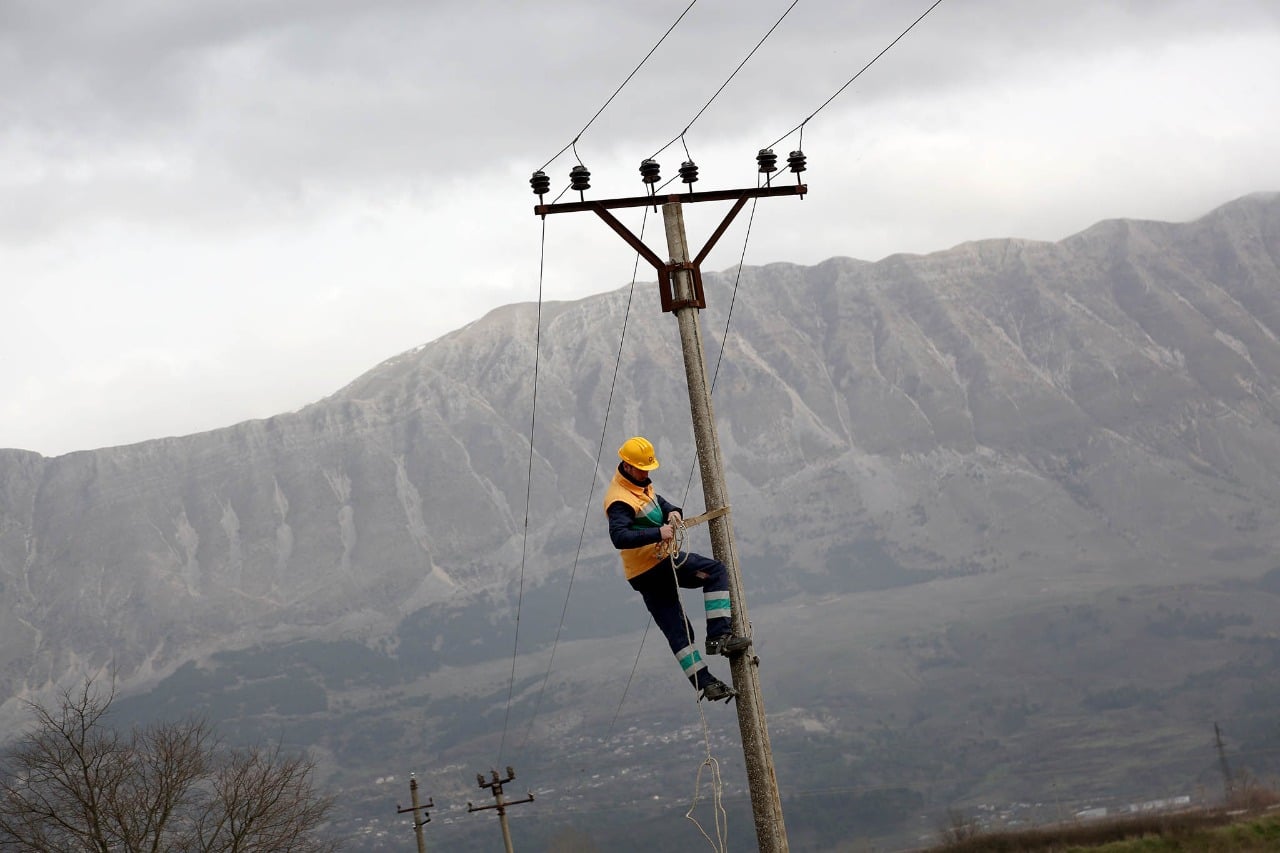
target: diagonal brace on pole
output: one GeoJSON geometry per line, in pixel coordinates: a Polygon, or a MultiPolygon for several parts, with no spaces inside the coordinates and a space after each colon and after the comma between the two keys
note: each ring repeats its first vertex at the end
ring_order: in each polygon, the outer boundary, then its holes
{"type": "Polygon", "coordinates": [[[750,198],[792,195],[804,195],[807,191],[807,185],[797,184],[722,191],[632,197],[598,201],[586,201],[534,206],[535,215],[591,211],[597,215],[655,269],[658,279],[662,310],[669,313],[684,307],[706,308],[700,265],[750,198]],[[645,206],[663,203],[683,203],[731,200],[735,203],[694,259],[686,262],[665,262],[609,211],[616,208],[645,206]],[[693,291],[689,298],[678,299],[674,296],[672,281],[674,273],[680,270],[689,270],[693,291]]]}

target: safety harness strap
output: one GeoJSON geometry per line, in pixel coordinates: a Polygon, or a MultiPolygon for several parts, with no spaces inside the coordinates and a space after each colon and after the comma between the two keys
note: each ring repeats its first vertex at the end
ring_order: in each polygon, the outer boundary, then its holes
{"type": "Polygon", "coordinates": [[[717,509],[710,510],[692,518],[682,520],[683,527],[689,527],[696,526],[718,517],[728,514],[730,511],[730,506],[725,506],[717,509]]]}

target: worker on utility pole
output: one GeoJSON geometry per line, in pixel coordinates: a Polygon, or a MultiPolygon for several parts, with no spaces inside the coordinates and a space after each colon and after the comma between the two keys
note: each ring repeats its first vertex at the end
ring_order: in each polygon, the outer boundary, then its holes
{"type": "MultiPolygon", "coordinates": [[[[757,656],[744,653],[751,631],[740,571],[733,553],[733,536],[723,464],[707,378],[699,311],[707,306],[701,280],[701,263],[749,199],[790,195],[804,196],[807,190],[799,175],[807,169],[803,151],[792,151],[786,162],[798,180],[794,186],[771,185],[768,177],[777,170],[777,157],[771,148],[760,150],[756,158],[759,173],[765,176],[765,186],[724,191],[692,192],[692,184],[698,180],[698,167],[691,161],[682,162],[678,173],[690,191],[657,196],[661,170],[651,158],[641,162],[641,179],[649,189],[645,196],[588,202],[583,194],[590,186],[590,172],[579,163],[570,170],[570,189],[579,192],[578,202],[544,204],[543,198],[550,189],[550,178],[541,170],[534,172],[529,184],[539,199],[534,215],[592,211],[656,269],[662,311],[674,313],[679,330],[689,396],[692,425],[707,512],[698,517],[712,522],[709,531],[714,559],[726,569],[733,632],[720,648],[729,654],[734,688],[717,688],[718,698],[735,698],[758,846],[761,853],[786,853],[789,849],[760,688],[757,656]],[[609,211],[616,209],[654,206],[661,203],[669,261],[663,260],[609,211]],[[690,253],[683,218],[684,204],[731,200],[735,203],[698,253],[690,253]]],[[[664,629],[674,651],[689,650],[685,659],[692,664],[691,679],[698,688],[699,668],[691,628],[685,618],[685,634],[664,629]],[[686,644],[678,646],[675,638],[684,636],[686,644]]],[[[628,505],[635,498],[630,486],[640,486],[647,473],[643,468],[615,482],[628,505]]],[[[672,525],[669,511],[664,524],[633,545],[622,544],[624,567],[630,565],[625,551],[665,540],[660,527],[672,525]]],[[[662,560],[634,557],[641,575],[662,560]]],[[[658,467],[651,451],[644,461],[658,467]]],[[[700,688],[702,699],[709,694],[700,688]]]]}
{"type": "Polygon", "coordinates": [[[700,699],[730,701],[737,693],[709,672],[696,645],[694,630],[681,604],[678,588],[702,589],[706,619],[706,654],[733,656],[743,653],[751,644],[750,638],[732,634],[732,614],[728,572],[721,561],[677,549],[676,528],[683,523],[682,510],[657,493],[648,472],[660,467],[651,441],[637,435],[627,440],[619,449],[620,463],[603,499],[611,541],[620,552],[625,578],[641,596],[650,614],[666,638],[673,653],[700,699]]]}

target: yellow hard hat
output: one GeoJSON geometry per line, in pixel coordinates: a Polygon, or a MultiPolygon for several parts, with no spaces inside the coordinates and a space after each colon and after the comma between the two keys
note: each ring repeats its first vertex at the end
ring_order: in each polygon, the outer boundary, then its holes
{"type": "Polygon", "coordinates": [[[652,443],[644,437],[635,436],[624,442],[618,452],[621,459],[639,469],[647,471],[657,469],[659,465],[652,443]]]}

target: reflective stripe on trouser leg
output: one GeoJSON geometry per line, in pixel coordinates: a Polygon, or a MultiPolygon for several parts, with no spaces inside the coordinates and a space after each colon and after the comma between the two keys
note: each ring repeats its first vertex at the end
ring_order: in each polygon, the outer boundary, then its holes
{"type": "Polygon", "coordinates": [[[728,591],[709,591],[704,591],[704,601],[707,623],[707,637],[714,637],[730,633],[731,629],[731,616],[732,612],[730,595],[728,591]]]}
{"type": "Polygon", "coordinates": [[[705,670],[706,666],[697,647],[693,645],[689,645],[677,652],[675,656],[685,674],[691,679],[695,679],[697,673],[701,670],[705,670]]]}

